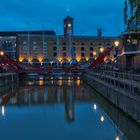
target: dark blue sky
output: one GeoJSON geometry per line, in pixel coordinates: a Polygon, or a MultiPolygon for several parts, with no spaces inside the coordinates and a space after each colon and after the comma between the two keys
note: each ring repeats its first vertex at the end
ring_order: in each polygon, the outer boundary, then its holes
{"type": "Polygon", "coordinates": [[[57,30],[61,35],[63,32],[63,18],[67,16],[68,14],[73,17],[74,19],[74,33],[78,35],[96,35],[97,33],[97,28],[102,28],[103,30],[103,34],[106,35],[111,35],[116,36],[120,34],[123,30],[124,26],[123,21],[123,0],[3,0],[0,4],[0,30],[27,30],[28,28],[28,23],[30,23],[30,28],[33,30],[38,29],[42,29],[42,24],[45,24],[45,29],[52,29],[57,30]],[[67,9],[70,9],[69,14],[67,11],[67,9]],[[59,27],[58,29],[56,28],[59,27]]]}

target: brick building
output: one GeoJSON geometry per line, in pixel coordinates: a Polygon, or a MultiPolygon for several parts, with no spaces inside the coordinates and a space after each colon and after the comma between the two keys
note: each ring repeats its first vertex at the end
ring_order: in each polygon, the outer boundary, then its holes
{"type": "MultiPolygon", "coordinates": [[[[121,42],[120,38],[116,37],[108,37],[102,36],[102,30],[98,28],[97,36],[78,36],[74,35],[74,20],[72,17],[68,16],[64,19],[64,26],[63,24],[64,30],[64,34],[62,35],[56,35],[54,31],[30,31],[14,32],[16,37],[16,42],[17,58],[20,62],[43,63],[59,63],[57,62],[64,63],[68,63],[72,61],[78,61],[76,62],[83,61],[87,61],[90,59],[95,59],[99,54],[100,53],[105,50],[106,47],[110,47],[114,46],[114,42],[116,41],[120,41],[121,42]]],[[[115,48],[112,52],[112,57],[115,53],[115,48]]]]}

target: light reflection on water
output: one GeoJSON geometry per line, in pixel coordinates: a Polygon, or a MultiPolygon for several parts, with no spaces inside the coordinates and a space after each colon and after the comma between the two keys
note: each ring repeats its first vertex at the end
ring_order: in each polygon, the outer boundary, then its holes
{"type": "Polygon", "coordinates": [[[16,90],[17,94],[9,95],[3,95],[0,100],[2,105],[1,108],[0,126],[0,130],[1,138],[5,140],[14,139],[26,140],[31,139],[37,140],[40,139],[44,139],[59,140],[57,139],[66,140],[76,139],[85,140],[130,140],[140,138],[139,133],[139,127],[134,124],[127,118],[122,113],[109,103],[105,99],[101,97],[91,88],[84,85],[80,77],[76,77],[74,81],[71,77],[66,78],[60,77],[57,81],[52,76],[49,81],[44,81],[43,79],[39,79],[39,81],[30,81],[26,82],[19,87],[19,91],[16,90]],[[127,126],[123,125],[125,119],[131,128],[128,129],[136,130],[132,133],[127,133],[127,126]],[[9,135],[6,135],[7,130],[9,135]]]}
{"type": "Polygon", "coordinates": [[[28,83],[29,86],[33,86],[35,84],[39,86],[44,86],[42,85],[49,84],[54,85],[54,84],[58,86],[63,86],[61,85],[66,84],[68,86],[72,86],[74,84],[78,86],[79,86],[83,83],[82,82],[80,77],[76,77],[75,81],[74,79],[73,81],[73,77],[67,77],[67,79],[64,78],[64,80],[62,76],[60,78],[59,76],[57,80],[55,79],[53,78],[55,77],[52,77],[48,80],[46,82],[42,76],[41,77],[40,76],[38,80],[29,80],[28,83]]]}

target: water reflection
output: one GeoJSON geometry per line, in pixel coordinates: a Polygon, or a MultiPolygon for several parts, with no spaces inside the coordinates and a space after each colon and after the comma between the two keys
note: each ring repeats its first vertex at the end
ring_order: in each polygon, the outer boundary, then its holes
{"type": "Polygon", "coordinates": [[[103,113],[100,118],[100,121],[103,123],[105,120],[103,113]]]}
{"type": "Polygon", "coordinates": [[[62,86],[63,84],[63,80],[59,79],[61,80],[58,80],[58,86],[62,86]]]}
{"type": "Polygon", "coordinates": [[[40,85],[38,86],[43,86],[44,85],[44,81],[43,80],[39,80],[38,84],[40,85]]]}
{"type": "MultiPolygon", "coordinates": [[[[57,80],[51,77],[49,81],[46,81],[40,78],[39,81],[29,81],[20,85],[18,92],[4,95],[0,98],[1,108],[1,114],[4,118],[7,128],[9,121],[9,117],[14,123],[17,128],[23,124],[22,121],[28,123],[27,129],[33,129],[29,121],[33,120],[37,123],[41,130],[37,132],[42,135],[42,130],[44,133],[48,132],[47,135],[43,135],[42,139],[53,139],[54,132],[57,133],[58,138],[62,140],[65,139],[79,139],[83,140],[87,139],[103,140],[101,139],[116,140],[139,140],[140,138],[139,131],[140,133],[140,127],[136,123],[126,116],[122,112],[117,109],[89,87],[83,84],[80,77],[76,78],[74,80],[69,77],[66,79],[61,77],[57,80]],[[12,119],[16,117],[16,119],[21,118],[23,120],[17,123],[16,122],[17,120],[12,119]],[[57,125],[63,130],[63,133],[58,130],[57,125]],[[67,135],[71,132],[70,138],[67,135]],[[77,81],[80,81],[80,84],[77,84],[77,81]],[[45,118],[43,114],[47,114],[45,118]],[[25,118],[30,118],[31,116],[31,120],[25,118]]],[[[4,127],[1,118],[0,121],[1,124],[0,129],[1,130],[0,134],[2,134],[2,127],[4,127]]],[[[36,135],[33,133],[31,132],[32,135],[36,135]]],[[[24,136],[23,139],[27,139],[24,136]]],[[[23,131],[27,131],[22,129],[21,129],[23,131]]]]}
{"type": "Polygon", "coordinates": [[[97,108],[97,105],[95,104],[94,103],[93,108],[96,112],[97,108]]]}
{"type": "Polygon", "coordinates": [[[63,85],[70,86],[74,85],[79,86],[83,84],[81,78],[79,77],[74,77],[76,78],[70,77],[61,77],[63,76],[58,77],[54,78],[56,77],[49,77],[45,80],[42,76],[37,79],[31,79],[28,81],[28,85],[31,86],[36,85],[40,86],[47,85],[51,86],[50,85],[54,86],[52,85],[63,86],[61,85],[65,86],[63,85]]]}
{"type": "Polygon", "coordinates": [[[1,108],[2,114],[3,118],[5,114],[5,108],[3,104],[2,106],[2,110],[1,108]]]}

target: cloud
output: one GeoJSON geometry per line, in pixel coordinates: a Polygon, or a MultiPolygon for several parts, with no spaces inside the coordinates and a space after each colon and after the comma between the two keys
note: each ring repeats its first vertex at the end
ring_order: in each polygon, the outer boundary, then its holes
{"type": "Polygon", "coordinates": [[[0,15],[0,30],[25,30],[29,27],[27,27],[27,23],[31,23],[30,24],[31,29],[42,29],[41,24],[45,24],[47,29],[57,29],[57,26],[59,26],[59,33],[63,34],[63,18],[68,14],[74,17],[75,34],[84,35],[95,35],[96,33],[97,28],[102,28],[104,32],[105,35],[119,35],[122,30],[123,32],[123,1],[121,0],[87,0],[82,0],[78,1],[74,0],[53,0],[49,1],[45,0],[14,0],[8,1],[10,0],[6,0],[1,2],[0,15]],[[69,13],[67,13],[67,9],[71,9],[69,13]]]}

